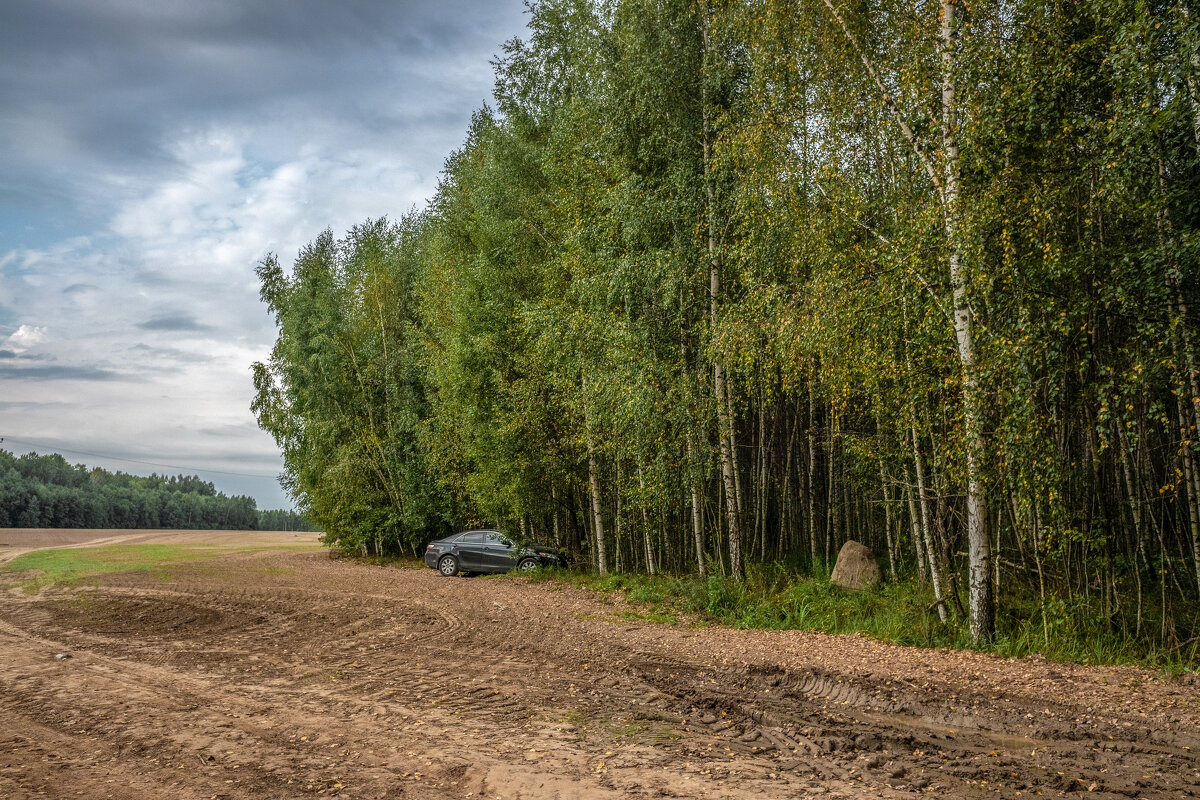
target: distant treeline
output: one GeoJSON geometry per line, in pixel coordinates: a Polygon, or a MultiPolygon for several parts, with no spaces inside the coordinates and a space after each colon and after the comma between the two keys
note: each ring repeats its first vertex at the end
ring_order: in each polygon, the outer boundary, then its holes
{"type": "Polygon", "coordinates": [[[223,529],[238,530],[315,530],[303,516],[288,510],[258,510],[253,498],[246,496],[230,497],[216,490],[214,485],[195,476],[139,476],[70,464],[60,455],[14,454],[0,449],[0,527],[45,528],[223,529]]]}

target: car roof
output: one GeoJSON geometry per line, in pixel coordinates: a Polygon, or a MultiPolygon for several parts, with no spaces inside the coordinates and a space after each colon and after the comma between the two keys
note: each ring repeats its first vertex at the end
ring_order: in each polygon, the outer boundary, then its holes
{"type": "Polygon", "coordinates": [[[495,534],[502,535],[498,531],[491,529],[472,529],[474,530],[463,531],[447,537],[440,541],[456,541],[467,535],[480,533],[487,534],[495,534]]]}

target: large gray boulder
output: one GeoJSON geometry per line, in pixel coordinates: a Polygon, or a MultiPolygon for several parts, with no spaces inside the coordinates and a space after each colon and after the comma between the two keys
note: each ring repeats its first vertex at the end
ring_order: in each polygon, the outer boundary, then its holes
{"type": "Polygon", "coordinates": [[[844,588],[854,590],[868,589],[878,584],[881,579],[881,571],[869,548],[856,541],[850,540],[843,545],[839,552],[831,578],[832,582],[844,588]]]}

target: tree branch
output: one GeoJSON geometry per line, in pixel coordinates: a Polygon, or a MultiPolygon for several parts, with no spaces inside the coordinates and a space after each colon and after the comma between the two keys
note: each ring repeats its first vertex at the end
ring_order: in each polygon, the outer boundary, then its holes
{"type": "Polygon", "coordinates": [[[914,132],[902,117],[894,98],[887,92],[877,72],[843,18],[830,0],[823,1],[858,55],[863,64],[906,139],[923,166],[940,199],[945,203],[944,191],[932,161],[921,146],[914,132]]]}

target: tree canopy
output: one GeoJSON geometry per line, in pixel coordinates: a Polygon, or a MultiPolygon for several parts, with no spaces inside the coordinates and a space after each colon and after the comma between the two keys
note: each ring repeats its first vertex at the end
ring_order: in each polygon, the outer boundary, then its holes
{"type": "Polygon", "coordinates": [[[1200,25],[1188,3],[1160,0],[989,0],[973,3],[812,0],[547,0],[531,3],[528,37],[507,43],[496,63],[495,105],[478,110],[429,207],[398,222],[368,221],[338,241],[327,231],[302,251],[288,274],[271,255],[261,263],[262,296],[277,316],[280,337],[269,363],[256,365],[256,414],[284,449],[289,490],[336,545],[373,553],[412,548],[455,527],[484,522],[559,541],[604,570],[695,571],[741,576],[750,564],[779,560],[821,574],[848,538],[868,543],[893,576],[927,586],[943,619],[963,618],[977,642],[1001,626],[1037,621],[1048,637],[1054,609],[1079,608],[1108,629],[1169,644],[1195,628],[1200,590],[1200,386],[1196,349],[1200,208],[1200,25]]]}
{"type": "Polygon", "coordinates": [[[139,476],[70,464],[59,454],[41,455],[30,453],[18,456],[0,449],[0,528],[226,529],[239,530],[316,530],[301,516],[290,510],[258,510],[253,498],[245,496],[229,497],[198,476],[162,475],[139,476]]]}

